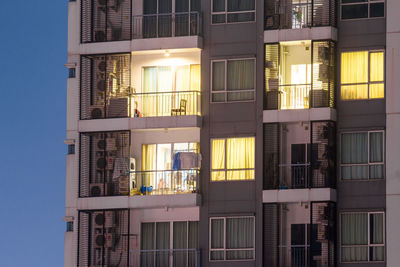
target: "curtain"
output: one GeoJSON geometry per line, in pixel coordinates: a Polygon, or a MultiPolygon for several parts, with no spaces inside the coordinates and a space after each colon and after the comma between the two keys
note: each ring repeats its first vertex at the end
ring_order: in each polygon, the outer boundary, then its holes
{"type": "Polygon", "coordinates": [[[228,2],[228,12],[243,11],[254,10],[255,8],[255,1],[253,0],[227,0],[228,2]]]}
{"type": "Polygon", "coordinates": [[[341,164],[360,164],[364,163],[367,165],[355,166],[342,166],[342,179],[368,179],[368,137],[367,133],[348,133],[342,134],[341,143],[341,164]]]}
{"type": "Polygon", "coordinates": [[[363,51],[361,52],[346,52],[341,54],[341,96],[343,100],[352,99],[367,99],[368,97],[368,51],[363,51]],[[350,85],[344,85],[347,84],[355,84],[358,83],[364,83],[366,84],[350,85]]]}
{"type": "Polygon", "coordinates": [[[189,91],[190,89],[190,77],[191,79],[190,67],[189,65],[186,65],[182,66],[177,66],[175,69],[175,91],[189,91]]]}
{"type": "Polygon", "coordinates": [[[156,145],[154,144],[146,144],[142,146],[142,171],[145,173],[142,173],[142,185],[146,186],[146,187],[150,186],[154,186],[155,184],[156,172],[152,172],[156,170],[156,159],[157,161],[156,152],[156,145]]]}
{"type": "MultiPolygon", "coordinates": [[[[196,221],[190,221],[189,224],[188,244],[188,249],[195,249],[199,248],[199,231],[198,222],[196,221]]],[[[188,254],[188,267],[197,266],[197,258],[201,255],[197,255],[197,251],[190,251],[188,254]]]]}
{"type": "Polygon", "coordinates": [[[374,132],[370,133],[370,162],[383,162],[383,133],[381,132],[374,132]]]}
{"type": "Polygon", "coordinates": [[[212,155],[212,164],[211,162],[212,167],[211,178],[212,181],[221,181],[225,180],[225,170],[224,172],[225,166],[225,139],[213,139],[212,142],[212,149],[211,147],[212,155]],[[215,170],[220,170],[218,171],[215,170]]]}
{"type": "MultiPolygon", "coordinates": [[[[224,247],[224,219],[211,219],[211,245],[210,250],[215,249],[223,249],[224,247]]],[[[223,260],[224,258],[224,252],[222,251],[211,251],[211,255],[210,256],[211,260],[223,260]]]]}
{"type": "Polygon", "coordinates": [[[156,249],[159,250],[164,250],[164,251],[160,251],[156,253],[156,267],[165,267],[169,266],[169,251],[165,250],[169,250],[170,246],[170,223],[168,222],[157,222],[156,225],[156,249]]]}
{"type": "Polygon", "coordinates": [[[225,1],[228,1],[226,0],[214,0],[212,1],[213,3],[213,7],[212,12],[221,12],[225,11],[225,1]]]}
{"type": "Polygon", "coordinates": [[[384,96],[384,53],[382,52],[371,52],[370,55],[370,82],[381,82],[383,83],[371,84],[370,85],[370,98],[383,98],[384,96]]]}
{"type": "Polygon", "coordinates": [[[185,267],[186,265],[188,252],[187,251],[179,250],[180,249],[187,249],[188,244],[187,243],[187,236],[187,222],[174,222],[173,225],[173,249],[179,249],[176,251],[174,251],[173,256],[173,266],[176,267],[185,267]]]}
{"type": "Polygon", "coordinates": [[[226,260],[232,260],[249,259],[253,258],[253,251],[243,250],[233,251],[229,251],[229,249],[250,248],[254,248],[254,218],[248,217],[250,218],[227,218],[226,221],[226,260]]]}
{"type": "Polygon", "coordinates": [[[245,180],[254,179],[255,153],[255,140],[252,136],[247,138],[231,138],[227,139],[226,149],[227,153],[227,180],[245,180]],[[252,169],[250,170],[236,170],[238,169],[252,169]]]}
{"type": "MultiPolygon", "coordinates": [[[[255,86],[254,85],[254,59],[249,59],[247,60],[234,60],[228,61],[227,66],[227,91],[246,90],[254,90],[255,86]]],[[[249,100],[254,99],[254,92],[228,92],[227,97],[228,101],[243,100],[249,100]]]]}
{"type": "Polygon", "coordinates": [[[212,65],[212,101],[215,102],[224,102],[225,100],[225,94],[224,92],[216,93],[218,91],[224,91],[225,89],[225,62],[223,61],[219,61],[217,62],[213,62],[212,65]]]}
{"type": "Polygon", "coordinates": [[[201,71],[200,64],[193,64],[195,65],[190,65],[190,90],[193,91],[201,91],[201,85],[200,87],[201,77],[201,71]]]}
{"type": "Polygon", "coordinates": [[[143,91],[142,100],[139,104],[138,109],[142,112],[144,116],[148,117],[149,116],[156,116],[157,112],[157,105],[153,102],[155,102],[155,100],[157,89],[157,67],[144,67],[143,70],[144,75],[143,80],[143,91]]]}
{"type": "Polygon", "coordinates": [[[347,213],[341,215],[341,234],[342,256],[342,261],[364,261],[368,260],[368,246],[356,246],[359,245],[368,245],[368,213],[347,213]],[[355,246],[353,247],[342,247],[344,246],[355,246]]]}
{"type": "MultiPolygon", "coordinates": [[[[374,214],[370,214],[370,243],[373,244],[384,244],[383,226],[384,222],[383,217],[383,213],[376,213],[374,214]]],[[[384,246],[379,246],[375,247],[375,246],[370,248],[370,260],[375,261],[383,261],[384,259],[384,246]]]]}
{"type": "MultiPolygon", "coordinates": [[[[141,250],[152,250],[155,248],[154,243],[154,223],[142,223],[141,226],[141,250]]],[[[154,252],[141,252],[141,257],[140,255],[141,261],[141,267],[155,266],[154,265],[154,252]]]]}

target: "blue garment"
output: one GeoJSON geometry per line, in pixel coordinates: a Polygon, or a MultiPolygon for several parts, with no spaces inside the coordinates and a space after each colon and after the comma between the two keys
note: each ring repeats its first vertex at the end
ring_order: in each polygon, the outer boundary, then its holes
{"type": "Polygon", "coordinates": [[[174,157],[172,169],[175,170],[180,170],[181,168],[181,161],[180,156],[181,152],[179,152],[175,154],[174,157]]]}

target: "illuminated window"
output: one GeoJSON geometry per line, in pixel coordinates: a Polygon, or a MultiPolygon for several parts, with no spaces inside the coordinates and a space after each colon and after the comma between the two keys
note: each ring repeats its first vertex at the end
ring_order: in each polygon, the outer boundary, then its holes
{"type": "Polygon", "coordinates": [[[353,180],[384,179],[384,131],[372,131],[370,132],[363,132],[343,133],[341,137],[341,175],[343,180],[353,180]]]}
{"type": "Polygon", "coordinates": [[[384,0],[341,0],[341,16],[342,20],[351,19],[373,18],[380,17],[384,17],[384,0]]]}
{"type": "Polygon", "coordinates": [[[250,101],[254,100],[255,82],[255,59],[236,59],[234,60],[220,60],[212,62],[212,102],[225,102],[246,101],[250,101]]]}
{"type": "Polygon", "coordinates": [[[377,261],[384,261],[385,250],[385,246],[384,242],[385,238],[384,233],[384,212],[353,212],[351,213],[345,213],[341,214],[341,262],[354,262],[377,261]]]}
{"type": "Polygon", "coordinates": [[[341,99],[344,100],[373,99],[380,98],[384,98],[384,51],[360,51],[358,52],[345,52],[341,54],[341,99]]]}
{"type": "Polygon", "coordinates": [[[254,175],[255,159],[255,137],[247,137],[244,138],[211,139],[212,147],[211,179],[212,181],[241,180],[251,180],[255,179],[254,175]]]}
{"type": "Polygon", "coordinates": [[[210,246],[209,257],[210,261],[248,260],[254,259],[255,245],[255,230],[254,232],[255,224],[254,216],[243,217],[218,217],[210,218],[210,246]]]}
{"type": "Polygon", "coordinates": [[[255,0],[212,0],[212,24],[230,23],[249,22],[255,21],[255,0]]]}

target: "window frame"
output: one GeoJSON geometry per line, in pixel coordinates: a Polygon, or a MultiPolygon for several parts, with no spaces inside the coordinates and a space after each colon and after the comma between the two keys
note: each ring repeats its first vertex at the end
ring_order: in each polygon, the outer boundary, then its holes
{"type": "Polygon", "coordinates": [[[381,100],[386,98],[386,64],[386,58],[385,49],[375,49],[371,50],[359,50],[341,51],[340,54],[340,86],[339,84],[340,92],[340,100],[343,101],[364,101],[377,100],[381,100]],[[354,52],[368,52],[368,82],[358,83],[342,83],[342,78],[341,67],[343,63],[342,60],[342,54],[345,53],[352,53],[354,52]],[[358,99],[343,99],[342,96],[342,86],[348,86],[351,85],[367,85],[368,87],[368,98],[358,99]],[[378,53],[380,52],[384,53],[383,54],[383,81],[374,81],[372,82],[370,81],[371,77],[371,62],[370,54],[373,53],[378,53]],[[383,97],[381,98],[370,98],[370,85],[374,85],[375,84],[383,84],[383,97]]]}
{"type": "Polygon", "coordinates": [[[225,4],[225,10],[223,11],[218,11],[214,12],[213,9],[213,4],[215,0],[211,0],[210,3],[211,3],[210,10],[211,10],[210,23],[212,25],[216,25],[233,24],[252,23],[256,21],[256,6],[257,2],[256,0],[252,0],[254,1],[254,8],[253,10],[241,11],[228,11],[228,1],[230,0],[224,0],[225,4]],[[253,13],[254,15],[254,20],[245,21],[237,22],[228,22],[228,15],[233,14],[243,14],[245,13],[253,13]],[[215,15],[225,15],[225,21],[220,23],[213,23],[213,16],[215,15]]]}
{"type": "Polygon", "coordinates": [[[371,130],[369,131],[345,131],[340,133],[340,163],[339,161],[340,169],[340,180],[345,182],[358,181],[380,181],[385,180],[385,131],[383,130],[371,130]],[[341,153],[342,151],[342,138],[343,134],[353,134],[355,133],[367,133],[368,143],[367,141],[368,161],[367,163],[343,164],[342,161],[341,153]],[[382,133],[382,154],[383,161],[378,163],[379,162],[370,162],[370,133],[382,133]],[[364,179],[343,179],[342,172],[342,167],[350,167],[353,166],[368,166],[368,174],[368,178],[364,179]],[[369,167],[375,165],[383,165],[383,178],[370,178],[370,169],[369,167]]]}
{"type": "Polygon", "coordinates": [[[211,60],[211,64],[210,71],[211,69],[210,90],[210,104],[231,103],[254,102],[255,102],[256,96],[256,58],[254,57],[246,57],[244,58],[220,59],[211,60]],[[228,82],[227,72],[228,62],[231,61],[237,61],[240,60],[253,60],[254,66],[254,71],[253,75],[254,83],[254,89],[238,90],[227,90],[227,86],[228,82]],[[213,66],[214,62],[224,62],[224,90],[216,91],[213,90],[213,66]],[[227,97],[228,93],[237,93],[240,92],[244,93],[253,92],[253,99],[251,100],[244,100],[228,101],[227,97]],[[215,94],[216,93],[224,93],[224,101],[213,101],[213,94],[215,94]]]}
{"type": "Polygon", "coordinates": [[[253,138],[255,147],[256,149],[255,143],[255,136],[240,136],[238,137],[215,138],[211,138],[210,141],[210,149],[211,153],[210,160],[210,182],[228,182],[249,181],[255,181],[255,160],[256,152],[254,148],[254,168],[240,169],[227,169],[227,146],[226,144],[228,139],[245,138],[253,138]],[[212,152],[213,154],[212,145],[212,141],[214,140],[224,140],[224,145],[225,151],[224,155],[225,159],[224,160],[224,169],[213,169],[212,166],[212,152]],[[253,170],[254,172],[254,178],[252,179],[244,179],[228,180],[227,177],[227,172],[230,171],[250,171],[253,170]],[[223,180],[212,180],[212,172],[225,172],[225,179],[223,180]]]}
{"type": "Polygon", "coordinates": [[[208,256],[210,262],[216,262],[229,261],[227,262],[236,261],[254,261],[256,257],[255,256],[255,223],[255,216],[247,215],[249,216],[225,216],[227,217],[220,216],[210,217],[209,220],[209,251],[208,256]],[[253,220],[253,247],[251,248],[243,248],[227,249],[226,246],[226,219],[231,219],[233,218],[252,218],[253,220]],[[223,248],[211,248],[212,240],[212,220],[220,220],[222,219],[224,221],[223,226],[223,248]],[[253,258],[251,259],[239,259],[227,260],[226,257],[226,253],[230,251],[253,251],[253,258]],[[211,253],[216,251],[222,251],[224,255],[224,259],[222,260],[212,260],[211,257],[211,253]]]}
{"type": "Polygon", "coordinates": [[[385,262],[386,260],[386,255],[385,251],[386,247],[386,224],[385,211],[346,211],[340,213],[339,224],[340,224],[339,229],[340,242],[339,245],[340,246],[339,253],[339,257],[340,263],[347,263],[351,264],[362,263],[378,263],[385,262]],[[367,236],[368,244],[364,245],[342,245],[342,215],[345,214],[367,214],[367,218],[368,224],[367,228],[368,230],[367,236]],[[383,243],[381,244],[371,244],[370,237],[370,215],[373,214],[383,214],[382,232],[383,238],[383,243]],[[343,261],[342,258],[342,249],[343,247],[347,248],[356,247],[367,247],[367,260],[365,261],[343,261]],[[370,258],[370,248],[372,247],[383,247],[384,249],[384,259],[381,261],[371,261],[370,258]]]}
{"type": "Polygon", "coordinates": [[[340,1],[339,5],[340,13],[340,20],[343,21],[353,21],[357,20],[374,19],[379,19],[386,18],[386,0],[366,0],[366,2],[362,2],[346,3],[342,3],[343,0],[338,0],[340,1]],[[368,7],[368,17],[360,18],[355,18],[343,19],[342,16],[342,6],[353,6],[355,5],[367,5],[368,7]],[[381,17],[370,17],[370,4],[374,4],[375,3],[384,3],[384,15],[381,17]]]}

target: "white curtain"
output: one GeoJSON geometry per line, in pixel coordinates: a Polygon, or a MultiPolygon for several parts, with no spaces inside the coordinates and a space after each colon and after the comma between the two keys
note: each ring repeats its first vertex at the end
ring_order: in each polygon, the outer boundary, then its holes
{"type": "MultiPolygon", "coordinates": [[[[249,59],[247,60],[234,60],[228,61],[227,66],[227,91],[253,90],[255,88],[254,83],[254,59],[249,59]]],[[[244,100],[249,100],[254,99],[254,92],[227,92],[227,101],[244,100]]]]}
{"type": "MultiPolygon", "coordinates": [[[[224,220],[222,219],[212,219],[211,222],[211,245],[210,249],[223,249],[224,247],[224,220]]],[[[224,251],[211,251],[211,255],[210,256],[211,260],[223,260],[224,258],[224,251]]]]}
{"type": "MultiPolygon", "coordinates": [[[[154,241],[154,223],[142,223],[141,226],[141,250],[148,250],[152,250],[155,248],[154,241]]],[[[141,258],[140,262],[141,266],[142,267],[154,266],[154,252],[144,252],[142,251],[141,254],[140,258],[141,258]]]]}
{"type": "Polygon", "coordinates": [[[229,250],[229,249],[252,248],[254,247],[254,218],[250,217],[246,218],[227,218],[226,221],[226,260],[232,260],[249,259],[253,258],[253,250],[229,250]]]}
{"type": "Polygon", "coordinates": [[[368,213],[346,213],[341,215],[341,236],[342,254],[341,252],[342,261],[364,261],[368,260],[368,246],[356,246],[359,245],[368,245],[368,213]],[[346,246],[353,246],[351,247],[344,247],[346,246]]]}
{"type": "Polygon", "coordinates": [[[180,251],[174,251],[173,256],[173,266],[176,267],[185,267],[186,265],[188,252],[186,251],[179,250],[180,249],[187,249],[188,245],[187,232],[187,222],[185,221],[183,222],[174,222],[173,225],[173,249],[175,250],[177,249],[180,251]]]}
{"type": "Polygon", "coordinates": [[[370,134],[370,162],[373,163],[378,163],[382,162],[382,164],[375,165],[371,165],[369,168],[369,178],[372,179],[382,179],[384,176],[383,154],[383,133],[381,132],[373,132],[371,133],[370,134]]]}
{"type": "Polygon", "coordinates": [[[168,222],[157,222],[156,225],[156,249],[159,250],[164,250],[164,251],[156,252],[156,267],[164,267],[169,266],[169,252],[165,251],[169,249],[170,247],[170,223],[168,222]]]}
{"type": "MultiPolygon", "coordinates": [[[[341,142],[341,164],[368,164],[368,133],[346,133],[342,135],[341,142]]],[[[360,166],[342,166],[342,179],[368,179],[368,165],[362,165],[360,166]]]]}

